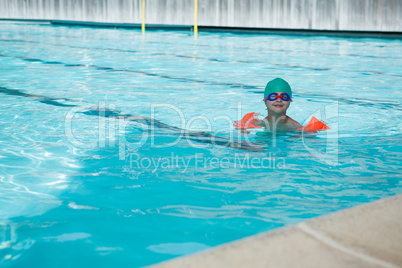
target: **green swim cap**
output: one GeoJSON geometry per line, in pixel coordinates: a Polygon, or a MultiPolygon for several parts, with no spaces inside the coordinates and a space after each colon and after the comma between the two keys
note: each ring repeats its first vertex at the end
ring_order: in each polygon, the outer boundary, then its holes
{"type": "Polygon", "coordinates": [[[287,93],[292,99],[292,91],[290,85],[284,80],[280,78],[275,78],[267,83],[266,88],[265,86],[264,99],[269,95],[269,94],[277,92],[282,92],[287,93]]]}

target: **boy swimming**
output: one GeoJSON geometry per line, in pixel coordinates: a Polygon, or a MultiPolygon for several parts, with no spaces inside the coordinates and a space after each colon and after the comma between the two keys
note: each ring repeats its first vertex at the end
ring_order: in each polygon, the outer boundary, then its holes
{"type": "Polygon", "coordinates": [[[300,130],[302,127],[298,122],[286,115],[286,112],[290,105],[290,102],[292,102],[292,91],[290,85],[284,80],[280,78],[275,78],[267,83],[264,93],[264,102],[268,112],[268,116],[267,116],[262,120],[258,120],[252,123],[255,125],[265,127],[269,131],[282,131],[294,131],[298,129],[300,130]]]}

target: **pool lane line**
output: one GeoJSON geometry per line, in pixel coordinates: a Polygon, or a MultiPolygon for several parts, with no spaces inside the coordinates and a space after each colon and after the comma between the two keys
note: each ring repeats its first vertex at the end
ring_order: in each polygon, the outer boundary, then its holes
{"type": "Polygon", "coordinates": [[[15,89],[10,89],[0,86],[0,93],[2,93],[8,95],[18,96],[32,98],[38,100],[39,102],[51,105],[62,107],[75,107],[78,105],[65,104],[57,102],[60,100],[69,101],[75,102],[74,101],[74,100],[66,98],[56,98],[48,97],[43,95],[35,94],[28,94],[23,92],[23,91],[15,89]]]}
{"type": "MultiPolygon", "coordinates": [[[[254,89],[260,89],[260,87],[241,84],[214,82],[205,81],[187,78],[180,78],[161,75],[139,71],[123,69],[117,69],[113,68],[94,65],[84,64],[66,64],[62,62],[56,61],[46,61],[39,59],[30,58],[26,57],[12,56],[1,54],[0,53],[0,57],[10,57],[19,59],[30,62],[39,62],[43,64],[49,64],[62,65],[66,67],[95,68],[95,69],[100,70],[110,71],[117,72],[127,72],[139,74],[147,76],[165,78],[163,79],[173,80],[181,82],[197,83],[201,84],[221,86],[228,86],[232,88],[249,89],[249,92],[259,94],[263,94],[263,91],[257,90],[254,89]]],[[[324,97],[336,101],[342,102],[348,104],[358,104],[358,105],[371,107],[376,106],[381,106],[387,108],[394,108],[400,110],[400,102],[384,102],[384,101],[359,98],[350,99],[331,95],[316,93],[295,93],[294,96],[303,96],[324,97]],[[373,102],[368,104],[367,101],[373,102]]]]}
{"type": "Polygon", "coordinates": [[[43,44],[53,46],[63,47],[72,48],[85,49],[92,50],[115,51],[122,52],[135,53],[139,53],[139,51],[131,50],[126,50],[115,48],[109,48],[89,47],[85,47],[75,46],[63,44],[50,43],[46,43],[34,41],[30,41],[19,39],[0,39],[0,42],[15,42],[26,43],[39,44],[43,44]]]}
{"type": "MultiPolygon", "coordinates": [[[[161,129],[168,129],[174,132],[171,134],[177,135],[180,137],[185,137],[196,142],[230,148],[245,151],[261,152],[266,150],[265,148],[258,144],[247,141],[240,140],[230,139],[223,137],[216,136],[207,132],[201,131],[190,131],[180,128],[173,126],[168,125],[158,120],[152,118],[140,116],[136,116],[128,114],[121,114],[120,111],[113,111],[106,109],[92,109],[81,113],[88,115],[109,117],[113,117],[126,120],[133,122],[142,124],[152,128],[156,126],[161,129]],[[179,131],[181,133],[176,133],[179,131]]],[[[143,128],[136,128],[143,131],[143,128]]]]}
{"type": "MultiPolygon", "coordinates": [[[[46,61],[39,59],[29,58],[25,57],[9,56],[1,54],[0,53],[0,57],[11,57],[20,59],[25,61],[32,62],[39,62],[43,64],[49,64],[62,65],[66,67],[71,67],[94,68],[100,70],[110,71],[117,72],[128,72],[154,77],[158,77],[166,79],[173,80],[181,82],[198,83],[203,84],[221,86],[228,86],[232,88],[250,89],[249,92],[262,95],[264,91],[255,91],[255,89],[259,89],[260,87],[241,84],[225,83],[204,81],[186,78],[180,78],[163,75],[154,74],[141,71],[130,70],[124,69],[117,69],[109,67],[105,67],[101,66],[84,64],[66,64],[62,62],[56,61],[46,61]]],[[[316,93],[295,93],[294,96],[303,96],[324,97],[336,101],[342,102],[348,104],[357,104],[361,106],[369,106],[367,107],[379,106],[387,108],[394,108],[400,110],[400,102],[386,102],[379,100],[375,100],[360,98],[353,98],[353,99],[324,94],[316,93]],[[368,104],[367,101],[373,102],[368,104]]]]}
{"type": "MultiPolygon", "coordinates": [[[[166,56],[171,56],[181,58],[187,58],[193,60],[194,58],[214,62],[230,63],[237,62],[235,63],[252,64],[266,64],[266,62],[258,61],[243,61],[245,60],[230,61],[219,59],[203,57],[195,56],[180,55],[169,53],[149,53],[150,55],[157,56],[161,55],[166,56]]],[[[97,50],[110,51],[115,51],[131,53],[142,53],[139,51],[128,50],[113,48],[85,47],[75,46],[62,44],[46,43],[46,45],[59,46],[63,46],[71,48],[76,48],[92,50],[91,49],[97,50]]],[[[282,64],[278,64],[270,63],[270,65],[282,67],[287,68],[295,68],[308,70],[319,71],[329,71],[335,69],[327,68],[310,67],[298,65],[282,64]]],[[[41,42],[31,41],[27,41],[19,39],[0,39],[0,41],[9,42],[26,42],[31,43],[44,44],[41,42]]],[[[380,57],[376,56],[368,55],[349,54],[348,56],[355,57],[380,58],[390,59],[389,58],[395,59],[395,57],[380,57]]],[[[365,73],[389,75],[383,72],[378,72],[366,71],[360,73],[365,73]]],[[[271,50],[269,51],[282,52],[292,52],[294,51],[282,50],[271,50]]],[[[320,54],[327,55],[338,56],[337,54],[320,53],[320,54]]],[[[148,42],[151,43],[160,44],[155,42],[148,42]]]]}
{"type": "MultiPolygon", "coordinates": [[[[160,53],[149,53],[149,55],[156,56],[170,56],[180,58],[184,58],[193,60],[194,58],[207,61],[213,62],[217,62],[228,63],[230,64],[234,62],[236,63],[249,64],[268,64],[266,63],[253,60],[253,61],[248,60],[248,61],[243,60],[231,61],[227,61],[220,59],[209,58],[196,56],[179,55],[170,53],[164,53],[158,52],[160,53]]],[[[277,63],[269,63],[270,66],[285,68],[299,69],[313,71],[330,71],[336,69],[326,68],[310,67],[298,65],[285,64],[277,63]]],[[[89,50],[116,51],[127,53],[142,53],[139,51],[127,50],[112,48],[83,47],[75,46],[60,44],[51,44],[47,43],[47,45],[62,46],[72,48],[76,48],[85,49],[89,50]]],[[[352,72],[370,75],[384,75],[398,77],[402,77],[401,75],[390,74],[378,71],[349,71],[352,72]]],[[[17,40],[17,42],[27,42],[32,43],[43,44],[40,42],[29,41],[21,40],[17,40]]],[[[390,58],[386,57],[366,56],[372,58],[390,58]]],[[[0,39],[0,41],[7,41],[12,42],[15,40],[0,39]]],[[[353,56],[361,56],[353,54],[353,56]]]]}
{"type": "MultiPolygon", "coordinates": [[[[163,53],[149,53],[150,55],[157,56],[163,55],[164,56],[171,56],[181,58],[185,58],[193,60],[194,58],[208,61],[212,62],[233,63],[233,62],[245,64],[266,64],[266,62],[254,61],[256,60],[250,61],[240,60],[234,61],[230,61],[219,59],[211,58],[196,56],[179,55],[170,53],[163,53]]],[[[46,43],[46,45],[58,46],[62,46],[72,48],[76,48],[92,50],[115,51],[131,53],[141,53],[140,51],[128,50],[113,48],[86,47],[74,46],[70,45],[50,43],[46,43]]],[[[286,68],[302,69],[316,71],[329,71],[335,69],[327,68],[308,67],[306,66],[274,63],[270,63],[270,65],[286,68]]],[[[24,42],[31,43],[44,44],[42,42],[30,41],[19,39],[0,39],[0,41],[9,42],[24,42]]],[[[356,57],[379,58],[383,58],[388,59],[390,58],[395,59],[399,59],[394,57],[381,57],[369,55],[348,54],[347,56],[356,57]]],[[[389,74],[382,72],[378,72],[368,71],[360,72],[359,73],[375,74],[396,76],[397,77],[401,77],[401,76],[389,74]]],[[[270,51],[279,52],[292,52],[294,51],[279,49],[270,49],[270,51]]],[[[319,53],[320,54],[330,56],[338,56],[337,54],[319,53]]],[[[154,42],[146,42],[149,43],[159,44],[160,43],[154,42]]],[[[208,47],[210,46],[196,44],[199,46],[203,46],[208,47]]],[[[246,47],[241,49],[247,49],[246,47]]]]}
{"type": "MultiPolygon", "coordinates": [[[[174,135],[179,135],[179,137],[185,137],[197,142],[220,146],[245,151],[266,151],[266,149],[257,144],[241,140],[237,140],[216,136],[207,132],[200,131],[194,132],[166,124],[158,120],[152,118],[140,116],[136,116],[129,114],[122,114],[119,110],[101,109],[89,109],[80,113],[91,116],[101,116],[107,118],[113,117],[118,119],[122,119],[141,124],[146,125],[149,127],[156,127],[162,129],[172,130],[174,135]],[[179,130],[180,134],[176,134],[179,130]]],[[[76,102],[75,100],[66,98],[55,98],[37,94],[29,94],[17,89],[10,89],[0,86],[0,93],[8,95],[17,96],[34,99],[44,104],[62,107],[79,107],[80,105],[63,104],[58,101],[62,100],[65,101],[76,102]]],[[[136,128],[143,131],[143,128],[136,128]]]]}
{"type": "MultiPolygon", "coordinates": [[[[93,68],[100,70],[110,71],[117,72],[127,72],[139,74],[147,76],[165,78],[163,79],[173,80],[181,82],[197,83],[201,84],[221,86],[228,86],[232,88],[250,89],[250,93],[263,94],[263,91],[255,91],[255,89],[259,89],[260,87],[241,84],[215,82],[205,81],[187,78],[181,78],[155,74],[142,71],[138,71],[125,69],[117,69],[110,67],[105,67],[96,65],[82,64],[67,64],[62,62],[56,61],[48,61],[26,57],[12,56],[8,55],[0,54],[0,57],[10,57],[19,59],[30,62],[39,62],[43,64],[47,64],[62,65],[65,67],[70,67],[93,68]]],[[[388,108],[395,108],[399,110],[402,109],[399,102],[395,103],[396,102],[382,102],[378,100],[374,100],[361,98],[356,98],[352,99],[329,95],[317,93],[296,93],[295,96],[306,96],[325,97],[335,101],[339,101],[348,104],[357,104],[362,106],[366,106],[370,107],[375,106],[382,106],[388,108]],[[368,103],[365,101],[370,101],[374,103],[368,103]]]]}
{"type": "MultiPolygon", "coordinates": [[[[249,64],[266,64],[265,62],[261,62],[253,60],[254,61],[246,61],[242,60],[234,61],[228,61],[220,59],[210,58],[195,56],[180,55],[169,53],[165,53],[160,52],[156,53],[149,53],[149,55],[156,56],[170,56],[180,58],[184,58],[193,60],[194,58],[207,61],[214,62],[228,63],[230,64],[234,63],[249,64]]],[[[115,51],[131,53],[141,53],[140,51],[126,50],[111,48],[84,47],[74,46],[62,44],[56,44],[46,43],[46,45],[59,46],[91,50],[115,51]]],[[[287,68],[295,68],[308,70],[319,71],[328,71],[333,69],[328,68],[324,68],[310,67],[296,65],[282,64],[278,64],[270,63],[270,65],[282,67],[287,68]]],[[[30,41],[18,40],[17,38],[16,42],[25,42],[29,43],[44,44],[40,42],[30,41]]],[[[15,40],[4,39],[0,39],[0,41],[8,42],[12,42],[15,40]]]]}
{"type": "Polygon", "coordinates": [[[165,75],[161,75],[147,72],[127,69],[118,69],[110,67],[105,67],[96,65],[86,64],[67,64],[62,62],[56,61],[49,61],[38,59],[27,57],[15,56],[0,54],[0,57],[6,57],[15,58],[30,62],[38,62],[43,64],[47,64],[62,65],[65,67],[93,68],[99,70],[103,70],[117,72],[121,72],[134,73],[147,76],[162,78],[176,81],[180,82],[184,82],[204,84],[210,85],[229,86],[233,88],[252,89],[256,89],[256,86],[249,86],[241,84],[236,83],[236,84],[232,83],[212,82],[206,81],[187,78],[173,77],[165,75]]]}
{"type": "MultiPolygon", "coordinates": [[[[171,56],[180,58],[184,58],[193,60],[194,58],[207,61],[214,62],[231,63],[236,62],[234,63],[251,64],[266,64],[265,62],[237,60],[238,61],[227,61],[219,59],[210,58],[195,56],[180,55],[169,53],[149,53],[150,55],[157,56],[163,55],[164,56],[171,56]]],[[[283,68],[289,68],[306,70],[313,71],[330,71],[335,69],[327,68],[323,68],[311,67],[296,65],[285,64],[275,63],[268,64],[272,66],[277,66],[283,68]]],[[[72,48],[77,48],[90,50],[117,51],[126,53],[142,53],[138,51],[117,49],[113,48],[101,48],[91,47],[93,48],[75,46],[60,44],[51,44],[47,43],[47,45],[60,46],[64,46],[72,48]]],[[[384,75],[398,77],[402,77],[401,75],[397,75],[376,71],[354,71],[352,72],[370,75],[376,74],[379,75],[384,75]]],[[[363,56],[355,54],[350,54],[357,57],[382,58],[390,58],[388,57],[379,57],[368,55],[370,56],[363,56]]],[[[27,42],[32,43],[43,44],[40,42],[28,41],[17,39],[16,42],[27,42]]],[[[15,40],[5,39],[0,39],[0,41],[7,41],[12,42],[15,40]]],[[[276,51],[287,52],[284,50],[274,50],[276,51]]]]}

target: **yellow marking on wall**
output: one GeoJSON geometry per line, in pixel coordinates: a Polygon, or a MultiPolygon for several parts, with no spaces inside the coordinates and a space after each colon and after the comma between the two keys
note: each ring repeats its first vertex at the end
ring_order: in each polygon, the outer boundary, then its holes
{"type": "Polygon", "coordinates": [[[197,38],[198,30],[198,0],[195,0],[194,15],[194,34],[195,38],[197,38]]]}
{"type": "Polygon", "coordinates": [[[145,0],[142,0],[142,27],[141,27],[143,34],[145,31],[145,0]]]}

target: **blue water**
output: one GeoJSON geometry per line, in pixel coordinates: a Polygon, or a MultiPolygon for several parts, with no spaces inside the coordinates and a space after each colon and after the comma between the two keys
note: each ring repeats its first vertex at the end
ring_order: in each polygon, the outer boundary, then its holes
{"type": "Polygon", "coordinates": [[[217,33],[200,32],[197,40],[187,31],[149,31],[143,36],[139,30],[106,29],[1,23],[0,28],[0,244],[0,264],[5,267],[110,267],[135,267],[147,265],[202,250],[247,236],[285,226],[382,198],[402,193],[401,172],[401,129],[402,41],[395,39],[217,33]],[[262,92],[266,83],[277,76],[286,79],[294,89],[294,100],[287,114],[304,125],[313,115],[327,122],[331,130],[315,134],[279,133],[275,135],[254,131],[243,137],[231,124],[248,112],[266,113],[262,100],[262,92]]]}

